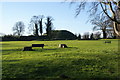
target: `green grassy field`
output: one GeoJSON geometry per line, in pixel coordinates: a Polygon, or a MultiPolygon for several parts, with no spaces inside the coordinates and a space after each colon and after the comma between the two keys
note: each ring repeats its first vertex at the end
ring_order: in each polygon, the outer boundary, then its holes
{"type": "Polygon", "coordinates": [[[38,80],[38,78],[42,80],[49,80],[49,79],[53,80],[58,78],[63,80],[66,76],[66,80],[68,79],[69,80],[91,80],[100,78],[102,79],[109,78],[109,80],[112,79],[114,80],[119,77],[120,73],[118,67],[118,62],[120,61],[119,57],[120,58],[118,51],[118,41],[116,40],[110,40],[112,41],[111,45],[110,43],[104,43],[104,40],[89,41],[85,40],[67,40],[65,41],[12,41],[0,42],[2,45],[2,70],[3,68],[2,74],[3,72],[2,76],[3,80],[6,78],[23,78],[35,80],[35,79],[38,80]],[[38,48],[32,48],[36,51],[22,51],[23,47],[28,46],[32,46],[30,45],[35,43],[40,44],[45,44],[44,49],[38,48]],[[58,44],[68,44],[66,45],[70,48],[58,48],[58,44]]]}

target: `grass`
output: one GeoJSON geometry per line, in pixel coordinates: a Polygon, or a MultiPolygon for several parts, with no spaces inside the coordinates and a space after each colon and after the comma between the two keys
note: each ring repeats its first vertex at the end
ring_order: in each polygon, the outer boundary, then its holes
{"type": "Polygon", "coordinates": [[[101,79],[117,79],[120,75],[120,73],[118,67],[118,62],[120,61],[119,57],[120,58],[118,51],[118,41],[116,40],[110,40],[112,41],[111,45],[110,43],[104,43],[104,40],[89,41],[85,40],[67,40],[63,41],[12,41],[0,42],[2,45],[2,66],[3,71],[2,72],[2,76],[3,80],[6,80],[6,78],[22,78],[27,79],[38,80],[38,78],[42,80],[66,79],[67,80],[86,80],[91,79],[91,80],[100,78],[101,79]],[[45,45],[44,49],[40,48],[32,48],[36,51],[22,51],[23,47],[28,46],[32,46],[30,45],[35,43],[40,44],[45,44],[45,45]],[[68,44],[66,45],[70,48],[58,48],[58,44],[68,44]]]}

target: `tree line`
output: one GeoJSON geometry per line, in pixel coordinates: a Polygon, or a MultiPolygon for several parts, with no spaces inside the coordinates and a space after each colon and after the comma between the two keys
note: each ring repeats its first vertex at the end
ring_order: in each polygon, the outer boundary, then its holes
{"type": "MultiPolygon", "coordinates": [[[[45,15],[40,15],[38,16],[33,16],[30,21],[30,23],[28,29],[31,31],[29,32],[33,32],[33,35],[36,36],[40,36],[41,35],[42,37],[43,33],[43,20],[44,18],[46,19],[45,24],[46,34],[49,38],[50,37],[52,29],[53,29],[53,22],[52,24],[53,18],[51,16],[47,16],[46,18],[43,16],[45,15]]],[[[13,28],[13,35],[22,36],[25,31],[25,27],[24,22],[20,21],[19,21],[17,22],[16,22],[13,28]]]]}
{"type": "MultiPolygon", "coordinates": [[[[28,27],[30,31],[31,32],[32,32],[34,36],[42,36],[43,34],[43,22],[44,22],[45,27],[46,31],[46,34],[49,39],[50,39],[51,35],[51,31],[53,30],[53,22],[52,24],[53,18],[51,16],[47,16],[46,18],[42,15],[38,16],[33,16],[30,21],[29,27],[28,27]],[[43,21],[44,20],[45,18],[46,22],[43,21]]],[[[103,34],[103,38],[105,39],[106,38],[114,38],[115,36],[115,35],[113,31],[113,22],[106,16],[101,16],[103,17],[97,16],[92,19],[90,21],[93,26],[93,31],[100,30],[101,30],[103,34]]],[[[24,23],[25,22],[20,21],[16,22],[13,28],[14,34],[12,35],[15,35],[22,36],[24,31],[25,31],[25,27],[24,23]]],[[[84,39],[99,39],[101,34],[100,32],[90,34],[87,32],[83,34],[83,37],[80,33],[77,37],[80,39],[83,38],[84,39]],[[80,37],[81,35],[81,38],[80,37]],[[91,38],[92,37],[94,38],[91,38]]]]}

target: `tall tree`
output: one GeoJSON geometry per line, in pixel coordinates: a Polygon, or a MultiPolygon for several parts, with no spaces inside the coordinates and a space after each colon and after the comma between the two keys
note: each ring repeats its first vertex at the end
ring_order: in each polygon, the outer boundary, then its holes
{"type": "MultiPolygon", "coordinates": [[[[114,27],[113,25],[114,29],[114,33],[115,32],[117,36],[120,36],[120,15],[117,15],[117,13],[120,13],[120,0],[96,0],[99,2],[91,2],[91,4],[89,7],[88,4],[90,4],[90,2],[88,3],[87,4],[86,0],[81,1],[83,2],[79,2],[79,5],[77,2],[78,6],[76,9],[76,16],[80,14],[80,12],[86,8],[87,7],[88,7],[88,11],[90,14],[90,16],[94,16],[96,14],[103,14],[103,13],[110,19],[114,22],[114,27]],[[99,9],[100,8],[102,9],[99,9]]],[[[77,1],[75,0],[70,0],[75,3],[77,1]]]]}
{"type": "Polygon", "coordinates": [[[38,32],[39,28],[38,30],[38,24],[37,23],[33,23],[35,24],[34,27],[35,25],[35,30],[33,31],[35,31],[34,35],[37,36],[39,36],[38,32]]]}
{"type": "Polygon", "coordinates": [[[81,40],[81,34],[78,35],[78,40],[81,40]]]}
{"type": "Polygon", "coordinates": [[[116,0],[115,2],[115,0],[111,0],[110,2],[110,0],[106,0],[106,2],[104,3],[101,2],[100,4],[103,11],[107,16],[108,17],[112,20],[114,24],[113,29],[114,27],[114,33],[115,31],[116,35],[120,37],[120,15],[116,15],[120,13],[120,1],[116,0]],[[111,13],[111,15],[109,15],[108,9],[111,13]],[[106,6],[107,6],[107,7],[106,8],[106,6]]]}
{"type": "Polygon", "coordinates": [[[99,32],[94,33],[93,36],[94,39],[100,39],[101,33],[102,32],[97,31],[99,32]]]}
{"type": "Polygon", "coordinates": [[[38,31],[39,30],[38,25],[38,16],[33,16],[31,19],[30,23],[35,25],[33,26],[35,27],[33,31],[34,31],[34,35],[37,36],[39,36],[38,31]]]}
{"type": "Polygon", "coordinates": [[[89,32],[85,32],[83,35],[83,39],[87,39],[85,40],[89,39],[89,32]]]}
{"type": "Polygon", "coordinates": [[[94,25],[93,30],[101,30],[103,34],[103,37],[104,39],[107,38],[107,32],[110,28],[111,30],[111,25],[112,21],[109,19],[107,18],[109,17],[103,16],[96,16],[95,18],[90,21],[93,25],[94,25]]]}
{"type": "Polygon", "coordinates": [[[93,40],[94,39],[93,35],[95,34],[91,33],[90,35],[90,39],[93,40]]]}
{"type": "Polygon", "coordinates": [[[15,35],[22,36],[25,30],[25,26],[23,22],[21,21],[17,21],[19,22],[16,22],[13,28],[14,33],[13,34],[15,35]]]}
{"type": "Polygon", "coordinates": [[[46,33],[49,38],[51,37],[51,34],[53,23],[52,24],[53,18],[50,16],[47,17],[47,22],[45,22],[46,28],[46,33]]]}
{"type": "Polygon", "coordinates": [[[42,24],[44,16],[42,15],[41,14],[39,21],[38,21],[40,34],[42,35],[43,31],[43,25],[42,24]]]}

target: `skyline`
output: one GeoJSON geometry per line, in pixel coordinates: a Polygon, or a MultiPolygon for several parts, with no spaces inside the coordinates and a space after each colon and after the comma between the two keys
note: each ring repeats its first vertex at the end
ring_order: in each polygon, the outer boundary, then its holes
{"type": "MultiPolygon", "coordinates": [[[[90,23],[86,23],[86,20],[87,22],[89,16],[87,14],[89,13],[83,12],[79,14],[81,15],[78,15],[75,19],[75,10],[76,6],[75,5],[71,5],[71,7],[69,2],[62,3],[60,2],[2,2],[1,4],[0,2],[0,6],[2,5],[1,9],[2,9],[0,13],[2,13],[2,15],[0,15],[1,18],[2,16],[2,19],[0,25],[1,26],[2,26],[0,30],[0,33],[13,34],[12,29],[12,28],[16,22],[21,21],[23,21],[24,22],[26,27],[25,32],[26,30],[25,35],[28,35],[28,29],[27,31],[28,25],[30,22],[30,18],[31,20],[32,16],[44,15],[45,17],[50,16],[52,16],[54,20],[53,23],[55,30],[66,30],[70,31],[75,34],[76,32],[76,34],[92,31],[93,24],[92,26],[90,23]],[[6,30],[7,28],[7,32],[6,30]]],[[[45,31],[44,32],[45,34],[45,31]]]]}

